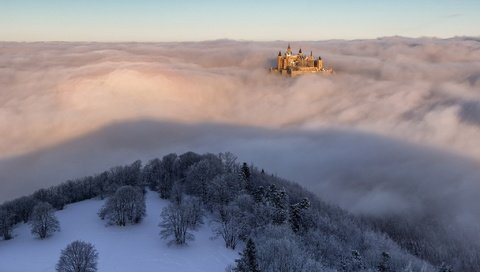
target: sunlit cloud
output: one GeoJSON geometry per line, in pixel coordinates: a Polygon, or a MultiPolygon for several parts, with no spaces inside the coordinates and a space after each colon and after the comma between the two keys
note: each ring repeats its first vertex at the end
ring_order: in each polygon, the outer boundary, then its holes
{"type": "Polygon", "coordinates": [[[478,91],[480,84],[479,43],[468,39],[454,39],[448,40],[391,38],[387,39],[347,42],[339,41],[297,44],[293,45],[321,55],[329,66],[334,66],[338,75],[331,77],[308,76],[292,80],[273,77],[266,72],[277,52],[285,47],[285,43],[255,43],[223,41],[200,43],[167,43],[163,44],[41,43],[30,44],[4,43],[2,47],[0,81],[2,86],[0,100],[1,157],[16,155],[54,144],[93,131],[114,121],[147,118],[187,123],[207,122],[275,128],[315,129],[329,127],[348,127],[409,141],[453,150],[469,156],[480,157],[480,145],[474,139],[478,138],[476,105],[480,102],[478,91]]]}

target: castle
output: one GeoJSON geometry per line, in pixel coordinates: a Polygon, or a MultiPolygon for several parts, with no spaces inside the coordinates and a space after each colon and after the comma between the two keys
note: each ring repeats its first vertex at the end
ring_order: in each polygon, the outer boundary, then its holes
{"type": "Polygon", "coordinates": [[[302,49],[300,49],[297,55],[292,54],[291,48],[289,43],[287,50],[283,56],[280,50],[277,59],[277,67],[273,67],[269,70],[273,73],[279,74],[283,76],[287,76],[294,77],[299,75],[316,73],[329,74],[333,74],[334,72],[332,68],[325,68],[321,56],[316,59],[310,51],[310,56],[306,56],[306,55],[302,53],[302,49]]]}

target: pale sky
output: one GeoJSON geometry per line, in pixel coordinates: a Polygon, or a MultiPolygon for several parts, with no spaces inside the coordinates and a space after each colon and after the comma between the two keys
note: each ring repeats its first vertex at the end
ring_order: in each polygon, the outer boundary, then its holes
{"type": "Polygon", "coordinates": [[[480,36],[480,0],[316,0],[285,1],[257,0],[169,0],[158,1],[148,0],[125,1],[121,0],[0,0],[0,40],[7,41],[193,41],[219,39],[257,40],[261,41],[274,40],[315,40],[373,38],[398,35],[412,37],[426,36],[431,37],[480,36]]]}

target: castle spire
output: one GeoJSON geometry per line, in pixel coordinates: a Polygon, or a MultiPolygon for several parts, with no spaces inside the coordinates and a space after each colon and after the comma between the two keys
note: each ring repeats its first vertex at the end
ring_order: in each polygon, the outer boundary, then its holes
{"type": "Polygon", "coordinates": [[[279,51],[278,56],[282,56],[281,51],[279,51]]]}
{"type": "Polygon", "coordinates": [[[299,51],[299,54],[302,54],[302,49],[300,47],[299,51]]]}
{"type": "Polygon", "coordinates": [[[289,42],[288,47],[286,53],[287,55],[291,55],[292,53],[291,47],[289,42]]]}
{"type": "Polygon", "coordinates": [[[310,57],[313,57],[313,51],[310,52],[310,57]]]}

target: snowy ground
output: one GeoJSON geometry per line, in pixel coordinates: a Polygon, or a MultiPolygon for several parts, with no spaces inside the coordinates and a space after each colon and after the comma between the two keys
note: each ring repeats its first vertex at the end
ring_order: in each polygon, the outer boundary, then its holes
{"type": "Polygon", "coordinates": [[[159,199],[156,193],[148,192],[146,196],[147,215],[143,222],[139,225],[123,227],[105,226],[105,221],[100,220],[97,213],[104,201],[99,200],[88,200],[66,206],[65,209],[56,213],[60,222],[61,230],[45,240],[40,240],[32,236],[28,225],[21,224],[14,229],[14,239],[7,241],[0,241],[0,272],[53,271],[61,250],[69,243],[75,240],[81,240],[93,243],[99,253],[99,271],[111,272],[134,271],[173,271],[178,272],[213,271],[223,271],[228,264],[232,263],[238,256],[237,252],[225,248],[221,239],[212,240],[212,231],[207,221],[195,234],[195,240],[190,242],[187,247],[168,246],[166,241],[160,238],[158,224],[160,220],[159,214],[162,208],[168,205],[167,201],[159,199]]]}

